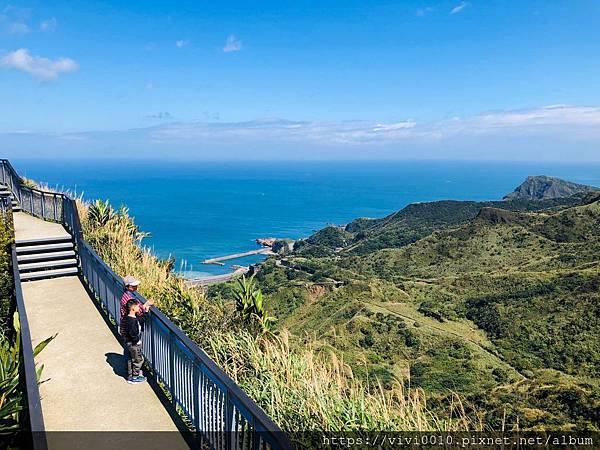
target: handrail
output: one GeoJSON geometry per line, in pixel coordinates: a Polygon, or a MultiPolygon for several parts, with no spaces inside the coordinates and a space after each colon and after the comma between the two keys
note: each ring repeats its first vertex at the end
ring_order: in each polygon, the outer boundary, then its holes
{"type": "Polygon", "coordinates": [[[37,375],[33,353],[33,349],[26,310],[23,298],[22,289],[18,269],[18,265],[15,244],[11,246],[13,272],[17,308],[19,315],[21,339],[21,349],[23,357],[24,374],[27,397],[30,427],[32,434],[32,441],[34,450],[45,450],[48,448],[45,434],[45,427],[43,417],[38,384],[37,375]]]}
{"type": "Polygon", "coordinates": [[[79,217],[77,211],[76,203],[66,194],[24,185],[21,178],[8,160],[4,159],[0,159],[0,181],[11,189],[14,196],[18,201],[22,209],[31,215],[47,220],[63,224],[72,235],[77,238],[82,237],[82,230],[79,217]]]}
{"type": "MultiPolygon", "coordinates": [[[[16,305],[19,316],[21,349],[23,377],[25,381],[26,394],[28,406],[29,423],[32,436],[32,445],[35,450],[47,450],[47,445],[44,422],[42,412],[38,383],[28,319],[24,303],[18,268],[18,263],[16,253],[16,247],[14,243],[11,246],[12,275],[14,284],[14,292],[16,300],[16,305]]],[[[9,196],[2,196],[0,199],[0,208],[11,228],[14,235],[14,229],[12,226],[12,202],[9,196]]]]}
{"type": "MultiPolygon", "coordinates": [[[[193,341],[157,308],[152,308],[148,326],[143,336],[143,353],[157,380],[162,383],[169,393],[173,406],[180,408],[209,446],[216,449],[253,448],[292,449],[292,444],[284,433],[252,399],[193,341]]],[[[20,178],[8,160],[0,160],[2,181],[11,181],[10,187],[21,200],[21,208],[31,214],[63,224],[74,237],[80,266],[80,278],[98,302],[114,329],[118,330],[120,318],[120,299],[124,291],[123,281],[102,259],[84,239],[76,202],[66,195],[23,186],[20,178]],[[43,207],[46,195],[52,200],[50,211],[43,207]]]]}

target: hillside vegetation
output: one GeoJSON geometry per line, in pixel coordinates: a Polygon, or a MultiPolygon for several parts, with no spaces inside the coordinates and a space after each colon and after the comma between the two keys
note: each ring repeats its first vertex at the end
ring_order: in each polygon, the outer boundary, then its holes
{"type": "Polygon", "coordinates": [[[522,198],[529,199],[533,198],[539,200],[545,199],[564,198],[578,194],[583,194],[595,191],[599,189],[594,187],[570,182],[553,177],[543,176],[530,176],[519,186],[515,190],[504,197],[505,200],[512,199],[518,199],[522,198]]]}
{"type": "MultiPolygon", "coordinates": [[[[116,210],[107,202],[97,201],[91,204],[79,202],[78,206],[86,239],[117,274],[123,277],[127,274],[133,274],[141,280],[141,294],[154,299],[158,307],[189,336],[197,342],[265,411],[284,430],[294,431],[315,430],[332,431],[349,430],[456,430],[479,429],[462,411],[450,406],[443,416],[438,416],[428,408],[423,390],[406,386],[398,381],[382,389],[378,383],[370,383],[355,374],[350,366],[331,352],[324,352],[310,343],[292,345],[284,327],[275,335],[266,331],[260,332],[235,305],[236,291],[231,289],[222,299],[208,298],[202,290],[187,288],[182,278],[173,273],[173,260],[159,260],[141,244],[148,234],[139,230],[125,206],[116,210]]],[[[259,291],[247,293],[262,297],[259,291]]]]}
{"type": "Polygon", "coordinates": [[[411,244],[433,232],[458,226],[474,219],[483,207],[492,207],[515,211],[532,211],[579,204],[585,194],[577,194],[571,197],[546,199],[542,200],[522,198],[503,201],[476,202],[472,201],[455,201],[451,200],[412,204],[399,211],[381,219],[356,219],[344,227],[327,227],[305,240],[299,241],[296,246],[296,254],[311,257],[330,256],[337,253],[344,255],[361,255],[385,248],[395,248],[411,244]]]}
{"type": "Polygon", "coordinates": [[[303,346],[307,341],[336,354],[369,384],[378,379],[390,390],[399,379],[407,386],[423,389],[433,405],[442,415],[455,392],[465,400],[465,409],[491,428],[600,430],[600,195],[591,188],[567,197],[539,199],[532,195],[513,200],[490,202],[439,202],[415,204],[383,219],[359,219],[342,228],[326,228],[302,242],[291,256],[264,262],[257,275],[272,313],[279,317],[279,326],[293,331],[292,340],[303,346]]]}

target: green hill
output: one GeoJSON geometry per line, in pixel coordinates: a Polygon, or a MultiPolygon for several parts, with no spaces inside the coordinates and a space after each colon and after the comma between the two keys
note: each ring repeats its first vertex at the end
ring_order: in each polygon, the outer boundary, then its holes
{"type": "Polygon", "coordinates": [[[500,427],[580,429],[600,429],[600,204],[596,194],[580,193],[566,198],[539,200],[515,200],[483,203],[446,201],[411,205],[383,219],[354,221],[343,229],[329,227],[306,240],[294,254],[283,259],[268,259],[257,274],[271,310],[278,316],[280,325],[293,331],[295,338],[337,353],[368,381],[380,380],[386,385],[397,377],[428,392],[434,406],[446,404],[456,391],[465,401],[466,407],[492,427],[500,427]]]}
{"type": "MultiPolygon", "coordinates": [[[[410,204],[401,210],[381,219],[356,219],[344,227],[328,227],[316,233],[307,239],[296,243],[296,251],[298,255],[323,257],[337,253],[360,255],[386,248],[395,248],[404,246],[423,238],[434,231],[453,227],[463,224],[476,217],[480,210],[485,207],[491,207],[514,211],[534,211],[581,204],[595,188],[589,187],[589,189],[575,192],[567,196],[547,198],[528,198],[522,196],[500,201],[477,202],[471,201],[456,201],[450,200],[410,204]]],[[[553,193],[558,194],[558,188],[553,193]]]]}
{"type": "Polygon", "coordinates": [[[519,186],[512,192],[504,197],[505,200],[522,199],[538,200],[568,197],[577,194],[583,194],[599,190],[594,187],[570,182],[553,177],[543,176],[530,176],[519,186]]]}

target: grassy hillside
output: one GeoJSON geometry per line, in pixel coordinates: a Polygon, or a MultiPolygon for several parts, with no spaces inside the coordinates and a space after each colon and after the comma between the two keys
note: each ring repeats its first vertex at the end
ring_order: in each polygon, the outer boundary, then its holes
{"type": "Polygon", "coordinates": [[[299,255],[315,257],[331,256],[337,253],[346,254],[362,255],[386,248],[396,248],[410,244],[428,235],[434,231],[451,228],[466,223],[476,217],[480,210],[485,207],[491,207],[514,211],[534,211],[581,204],[586,194],[576,194],[570,197],[546,199],[542,200],[521,198],[502,201],[477,202],[471,201],[456,201],[450,200],[411,204],[399,211],[381,219],[367,219],[363,218],[355,220],[344,227],[327,227],[305,240],[298,242],[296,252],[299,255]]]}
{"type": "Polygon", "coordinates": [[[525,428],[600,429],[600,202],[594,197],[580,195],[563,199],[509,202],[441,202],[412,205],[394,215],[376,221],[358,220],[341,229],[327,229],[307,240],[294,255],[264,263],[257,275],[266,294],[271,311],[280,318],[280,326],[292,330],[297,343],[316,342],[321,348],[333,351],[369,383],[376,379],[391,387],[398,378],[410,386],[425,389],[434,407],[445,405],[455,392],[466,400],[466,409],[491,427],[525,428]]]}

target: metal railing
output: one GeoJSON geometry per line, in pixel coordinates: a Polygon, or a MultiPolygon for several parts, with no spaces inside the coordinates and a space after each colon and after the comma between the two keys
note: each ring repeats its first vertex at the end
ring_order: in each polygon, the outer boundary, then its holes
{"type": "MultiPolygon", "coordinates": [[[[143,335],[143,350],[144,356],[156,379],[168,393],[174,407],[179,407],[192,424],[204,442],[214,449],[292,449],[292,444],[282,431],[252,399],[225,373],[212,361],[208,355],[179,328],[175,325],[157,308],[152,308],[149,322],[143,335]]],[[[104,262],[84,239],[75,201],[63,194],[50,193],[22,185],[21,180],[7,160],[0,160],[2,179],[21,200],[21,208],[28,213],[63,224],[73,236],[76,244],[82,281],[100,305],[113,329],[118,330],[120,318],[120,300],[124,290],[123,280],[104,262]]]]}
{"type": "Polygon", "coordinates": [[[4,159],[0,159],[0,181],[7,186],[12,191],[13,195],[20,205],[21,209],[29,214],[42,219],[60,223],[64,225],[73,236],[77,238],[81,236],[81,227],[75,201],[63,193],[54,192],[25,185],[8,160],[4,159]]]}
{"type": "MultiPolygon", "coordinates": [[[[27,407],[29,419],[29,425],[32,435],[31,443],[35,450],[46,450],[47,446],[44,423],[41,406],[37,375],[33,353],[33,349],[29,327],[28,319],[24,303],[18,268],[16,252],[16,248],[13,242],[11,249],[12,274],[14,282],[14,291],[16,302],[16,308],[18,312],[20,325],[21,357],[21,376],[26,389],[27,407]]],[[[3,225],[9,228],[14,235],[14,231],[12,211],[12,199],[8,196],[0,196],[0,214],[2,217],[3,225]]]]}

